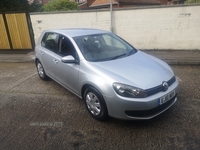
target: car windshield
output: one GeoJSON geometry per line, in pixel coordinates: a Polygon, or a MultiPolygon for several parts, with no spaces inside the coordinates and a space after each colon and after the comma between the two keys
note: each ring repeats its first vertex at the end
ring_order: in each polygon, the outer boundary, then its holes
{"type": "Polygon", "coordinates": [[[130,55],[134,54],[137,50],[126,42],[114,34],[110,33],[105,33],[101,34],[87,35],[84,36],[74,37],[74,39],[76,43],[81,51],[85,59],[89,61],[106,61],[120,58],[129,56],[130,55]]]}

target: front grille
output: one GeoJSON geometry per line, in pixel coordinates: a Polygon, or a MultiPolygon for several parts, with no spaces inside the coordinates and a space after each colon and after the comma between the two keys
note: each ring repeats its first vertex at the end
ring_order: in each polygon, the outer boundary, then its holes
{"type": "Polygon", "coordinates": [[[173,84],[176,80],[176,78],[174,76],[168,81],[167,82],[169,86],[173,84]]]}
{"type": "MultiPolygon", "coordinates": [[[[147,94],[147,96],[149,96],[157,93],[162,91],[166,91],[165,90],[162,84],[158,86],[156,86],[156,87],[145,90],[147,94]]],[[[177,79],[173,76],[168,82],[167,80],[168,86],[171,86],[176,80],[177,79]]]]}
{"type": "Polygon", "coordinates": [[[174,97],[165,103],[155,108],[148,110],[137,111],[127,110],[125,112],[126,115],[133,117],[150,117],[156,114],[157,114],[162,111],[168,107],[174,102],[177,95],[174,96],[174,97]]]}

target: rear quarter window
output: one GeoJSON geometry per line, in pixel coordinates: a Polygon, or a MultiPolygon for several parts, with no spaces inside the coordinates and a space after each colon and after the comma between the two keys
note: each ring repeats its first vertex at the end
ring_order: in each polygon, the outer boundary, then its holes
{"type": "Polygon", "coordinates": [[[45,33],[43,37],[41,42],[41,46],[46,48],[52,51],[56,51],[57,47],[58,34],[54,33],[45,33]]]}

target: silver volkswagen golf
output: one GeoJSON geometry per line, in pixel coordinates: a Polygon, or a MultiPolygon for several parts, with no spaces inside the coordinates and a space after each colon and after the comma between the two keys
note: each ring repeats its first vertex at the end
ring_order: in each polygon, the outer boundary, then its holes
{"type": "Polygon", "coordinates": [[[54,80],[84,100],[86,108],[92,117],[98,120],[102,121],[106,119],[110,116],[115,118],[131,120],[132,119],[150,119],[160,114],[172,106],[176,102],[177,98],[178,82],[171,68],[164,62],[154,57],[139,51],[117,35],[107,31],[95,29],[61,29],[57,30],[49,30],[43,31],[35,48],[36,53],[35,62],[40,79],[46,80],[50,78],[54,80]]]}

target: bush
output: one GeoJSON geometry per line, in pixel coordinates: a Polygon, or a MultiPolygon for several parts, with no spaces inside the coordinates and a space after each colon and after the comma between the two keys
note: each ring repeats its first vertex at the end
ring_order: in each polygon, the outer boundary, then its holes
{"type": "Polygon", "coordinates": [[[52,0],[47,4],[43,5],[43,11],[49,12],[50,11],[62,11],[73,10],[77,10],[78,8],[78,4],[74,2],[72,2],[68,0],[52,0]]]}
{"type": "Polygon", "coordinates": [[[185,3],[187,4],[196,3],[200,3],[200,0],[186,0],[185,3]]]}

